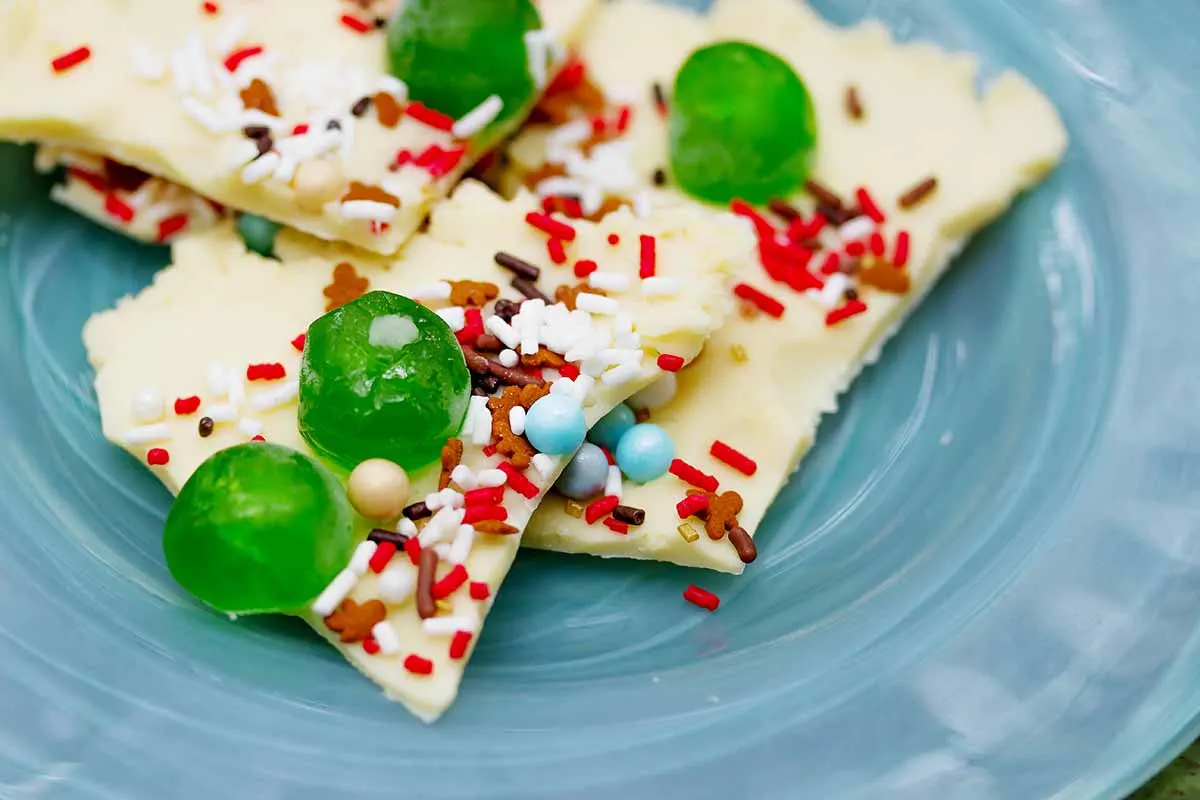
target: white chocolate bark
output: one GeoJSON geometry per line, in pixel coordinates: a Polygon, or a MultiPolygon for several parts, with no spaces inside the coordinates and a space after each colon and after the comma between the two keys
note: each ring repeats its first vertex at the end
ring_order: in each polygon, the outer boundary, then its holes
{"type": "MultiPolygon", "coordinates": [[[[417,236],[394,262],[285,232],[280,237],[277,262],[248,254],[228,225],[181,239],[174,245],[174,263],[156,276],[153,286],[90,319],[84,334],[107,438],[143,460],[152,446],[169,452],[169,463],[151,468],[173,493],[211,453],[262,434],[268,441],[309,452],[297,429],[294,383],[301,355],[290,342],[325,311],[332,266],[346,260],[376,289],[421,296],[438,280],[485,280],[501,287],[504,298],[518,296],[507,286],[512,276],[492,259],[499,250],[545,266],[546,236],[526,223],[530,197],[505,202],[470,181],[436,209],[428,232],[417,236]],[[248,364],[282,363],[288,376],[282,380],[246,383],[243,379],[248,364]],[[172,412],[174,398],[201,397],[200,409],[183,417],[172,412]],[[208,438],[198,436],[197,420],[209,413],[222,419],[208,438]],[[166,413],[158,420],[147,397],[166,399],[166,413]],[[218,385],[233,375],[232,388],[212,384],[214,366],[218,385]]],[[[681,209],[639,222],[627,213],[616,214],[602,225],[576,224],[578,238],[567,247],[571,259],[590,258],[634,279],[630,291],[611,294],[637,334],[643,368],[627,382],[609,383],[601,374],[583,405],[589,425],[659,374],[654,357],[664,351],[692,359],[730,306],[724,286],[731,268],[754,246],[745,224],[728,217],[716,225],[693,210],[681,209]],[[639,234],[656,235],[661,273],[687,278],[674,296],[646,298],[637,288],[639,234]],[[611,231],[623,238],[616,248],[606,240],[611,231]]],[[[458,661],[449,657],[450,637],[426,633],[411,601],[388,605],[388,619],[398,637],[400,653],[369,655],[359,643],[343,644],[315,613],[307,620],[364,673],[423,720],[436,719],[454,700],[469,653],[458,661]],[[403,665],[412,653],[433,661],[432,675],[413,675],[403,665]]],[[[486,582],[493,598],[517,551],[521,537],[479,533],[464,562],[472,581],[486,582]]],[[[510,488],[503,496],[509,523],[521,530],[566,460],[552,459],[543,476],[535,463],[524,474],[542,490],[528,500],[510,488]]],[[[471,600],[466,584],[449,598],[453,616],[468,619],[475,640],[491,603],[471,600]]],[[[477,474],[502,460],[488,456],[464,434],[464,464],[477,474]]],[[[436,489],[440,469],[435,465],[411,475],[413,501],[436,489]]],[[[379,596],[378,576],[368,570],[349,595],[359,603],[379,596]]],[[[540,286],[551,294],[560,283],[575,283],[567,268],[544,266],[540,286]]],[[[620,317],[595,315],[596,328],[607,336],[622,325],[620,317]]],[[[387,568],[414,571],[402,550],[387,568]]]]}
{"type": "MultiPolygon", "coordinates": [[[[7,87],[0,95],[0,138],[40,141],[78,152],[104,155],[191,190],[222,205],[264,216],[324,239],[346,241],[377,253],[393,253],[417,230],[430,209],[483,153],[484,146],[417,120],[411,113],[385,123],[374,103],[359,117],[350,112],[360,99],[382,93],[403,105],[404,86],[387,74],[384,30],[351,28],[387,11],[383,2],[368,10],[336,0],[221,0],[214,14],[206,14],[200,2],[184,6],[152,0],[99,0],[82,4],[61,0],[16,0],[0,5],[0,71],[7,87]],[[311,200],[297,196],[297,172],[314,160],[337,168],[328,193],[311,200]],[[343,205],[353,180],[385,191],[396,201],[380,207],[343,205]],[[277,114],[246,108],[241,95],[257,79],[270,89],[277,114]],[[416,159],[435,145],[448,154],[420,167],[411,163],[389,171],[403,150],[416,159]],[[273,147],[262,156],[244,130],[248,125],[269,127],[273,147]],[[87,59],[56,72],[53,62],[87,47],[87,59]]],[[[141,239],[157,240],[159,206],[144,220],[106,203],[109,193],[70,184],[56,199],[105,224],[141,239]]],[[[540,4],[547,40],[569,46],[582,30],[597,0],[544,0],[540,4]]],[[[548,46],[545,69],[552,73],[560,51],[548,46]]],[[[193,229],[202,228],[206,220],[197,216],[193,229]]]]}
{"type": "MultiPolygon", "coordinates": [[[[679,457],[720,480],[720,491],[737,491],[745,501],[738,523],[752,534],[778,491],[813,443],[820,415],[836,411],[838,398],[943,273],[969,237],[1006,209],[1018,193],[1039,182],[1062,157],[1068,141],[1062,123],[1048,100],[1020,76],[1007,72],[976,93],[977,60],[926,44],[897,44],[882,25],[870,21],[850,29],[835,28],[796,0],[718,0],[708,18],[644,0],[618,0],[606,6],[580,51],[594,79],[612,96],[627,98],[635,106],[628,134],[637,192],[648,191],[650,174],[667,164],[666,126],[651,101],[650,83],[659,80],[669,92],[679,65],[699,43],[728,39],[747,40],[777,53],[792,64],[811,90],[820,123],[814,177],[849,199],[860,186],[868,187],[885,213],[889,246],[900,229],[911,233],[910,291],[891,295],[869,287],[860,290],[868,311],[831,327],[826,324],[829,305],[770,280],[756,257],[739,266],[740,278],[784,303],[783,318],[734,316],[708,343],[702,360],[680,373],[676,399],[650,416],[672,435],[679,457]],[[720,440],[757,461],[757,473],[749,478],[709,455],[713,441],[720,440]],[[914,209],[900,210],[897,198],[928,175],[938,178],[938,189],[914,209]],[[862,120],[850,119],[845,96],[855,86],[866,114],[862,120]]],[[[527,531],[523,545],[566,552],[660,560],[736,573],[745,567],[728,540],[711,541],[698,520],[689,520],[701,537],[690,543],[679,534],[676,506],[689,486],[670,474],[644,486],[625,482],[622,502],[646,510],[646,523],[623,536],[566,515],[561,498],[552,497],[539,509],[527,531]]],[[[524,132],[511,150],[518,173],[535,171],[553,148],[544,129],[524,132]]],[[[688,202],[669,188],[654,192],[658,205],[688,202]]],[[[812,199],[800,195],[793,203],[808,210],[812,199]]]]}

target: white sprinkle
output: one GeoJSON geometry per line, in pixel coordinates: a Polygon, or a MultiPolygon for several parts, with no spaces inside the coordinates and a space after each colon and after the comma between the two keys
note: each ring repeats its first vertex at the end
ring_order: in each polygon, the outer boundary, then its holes
{"type": "Polygon", "coordinates": [[[502,470],[496,469],[486,469],[480,471],[476,476],[480,488],[490,488],[504,485],[507,481],[507,475],[502,470]]]}
{"type": "Polygon", "coordinates": [[[248,418],[242,418],[237,423],[236,427],[239,432],[248,437],[252,438],[261,434],[263,430],[263,424],[259,421],[248,418]]]}
{"type": "Polygon", "coordinates": [[[453,124],[452,131],[453,135],[460,139],[468,139],[481,131],[494,121],[502,111],[504,104],[502,99],[497,95],[493,94],[453,124]]]}
{"type": "Polygon", "coordinates": [[[552,456],[542,453],[537,453],[531,459],[531,464],[544,481],[549,481],[554,472],[558,469],[559,461],[552,456]]]}
{"type": "Polygon", "coordinates": [[[600,376],[609,366],[606,361],[597,357],[590,357],[580,362],[579,367],[581,374],[596,377],[600,376]]]}
{"type": "Polygon", "coordinates": [[[876,223],[869,217],[864,215],[853,219],[845,223],[838,229],[838,233],[841,239],[846,242],[854,241],[868,237],[876,231],[876,223]]]}
{"type": "Polygon", "coordinates": [[[378,546],[376,542],[368,540],[360,543],[356,548],[351,558],[347,568],[357,576],[361,576],[365,574],[369,566],[370,559],[373,557],[378,546]]]}
{"type": "Polygon", "coordinates": [[[591,398],[591,393],[595,386],[595,378],[589,375],[582,374],[574,380],[576,399],[581,405],[589,405],[591,398]]]}
{"type": "Polygon", "coordinates": [[[679,290],[679,284],[677,279],[673,277],[657,276],[642,279],[641,284],[642,293],[646,296],[670,296],[676,294],[679,290]]]}
{"type": "Polygon", "coordinates": [[[602,291],[627,291],[630,285],[630,279],[628,275],[613,272],[597,271],[588,276],[587,281],[591,287],[602,291]]]}
{"type": "Polygon", "coordinates": [[[205,54],[203,44],[197,31],[191,31],[186,38],[184,51],[188,61],[195,92],[202,97],[209,97],[213,91],[213,81],[208,71],[209,62],[205,54]]]}
{"type": "Polygon", "coordinates": [[[248,139],[240,139],[231,147],[228,162],[231,169],[242,169],[252,161],[257,158],[259,153],[257,145],[252,141],[248,139]]]}
{"type": "Polygon", "coordinates": [[[189,96],[181,98],[180,102],[184,112],[203,127],[214,133],[225,133],[232,129],[228,121],[195,98],[189,96]]]}
{"type": "Polygon", "coordinates": [[[162,394],[153,388],[148,387],[136,392],[131,403],[131,409],[134,421],[140,424],[148,424],[158,422],[165,416],[165,402],[162,394]]]}
{"type": "Polygon", "coordinates": [[[212,406],[207,409],[205,415],[212,419],[214,423],[227,423],[234,422],[238,416],[237,408],[231,404],[226,403],[212,406]]]}
{"type": "Polygon", "coordinates": [[[534,355],[539,352],[540,346],[540,342],[537,330],[531,330],[522,335],[520,346],[520,351],[522,355],[534,355]]]}
{"type": "Polygon", "coordinates": [[[398,604],[408,599],[414,593],[416,582],[416,571],[406,566],[398,565],[387,567],[379,577],[378,588],[382,599],[389,603],[398,604]]]}
{"type": "Polygon", "coordinates": [[[653,213],[653,202],[650,193],[646,190],[642,190],[637,193],[633,200],[633,207],[634,215],[640,219],[645,219],[650,217],[653,213]]]}
{"type": "Polygon", "coordinates": [[[487,397],[471,396],[468,412],[467,421],[470,431],[470,437],[473,444],[481,446],[488,444],[492,438],[492,418],[491,413],[487,406],[487,397]]]}
{"type": "Polygon", "coordinates": [[[273,410],[294,400],[298,397],[299,389],[299,381],[292,379],[275,389],[261,392],[256,394],[250,398],[249,404],[252,409],[260,412],[273,410]]]}
{"type": "Polygon", "coordinates": [[[456,306],[437,310],[434,312],[445,321],[453,331],[457,332],[463,329],[466,325],[465,316],[465,309],[461,307],[456,306]]]}
{"type": "Polygon", "coordinates": [[[604,491],[606,496],[616,496],[619,500],[622,496],[623,483],[621,469],[615,465],[609,465],[606,478],[604,491]]]}
{"type": "Polygon", "coordinates": [[[601,382],[606,385],[621,385],[640,376],[641,372],[641,365],[637,363],[624,363],[603,373],[601,377],[601,382]]]}
{"type": "Polygon", "coordinates": [[[524,408],[518,405],[514,405],[509,412],[509,423],[513,434],[519,436],[524,434],[525,428],[526,413],[524,408]]]}
{"type": "Polygon", "coordinates": [[[310,607],[313,613],[322,617],[332,614],[355,586],[359,577],[349,569],[343,569],[321,593],[310,607]]]}
{"type": "MultiPolygon", "coordinates": [[[[183,52],[174,52],[169,59],[173,86],[177,94],[186,95],[191,92],[194,84],[191,75],[189,62],[183,52]]],[[[184,96],[183,101],[190,99],[184,96]]]]}
{"type": "Polygon", "coordinates": [[[171,438],[171,429],[167,423],[156,423],[158,424],[145,425],[132,428],[126,431],[123,438],[127,444],[132,445],[146,444],[163,441],[171,438]]]}
{"type": "Polygon", "coordinates": [[[517,348],[521,343],[521,338],[511,325],[498,316],[495,315],[488,318],[485,324],[485,329],[504,343],[506,347],[513,349],[517,348]]]}
{"type": "Polygon", "coordinates": [[[520,359],[518,354],[512,349],[506,348],[498,355],[498,360],[503,366],[511,368],[516,366],[520,359]]]}
{"type": "Polygon", "coordinates": [[[593,357],[598,351],[599,347],[598,343],[593,337],[574,345],[567,349],[564,355],[564,359],[568,362],[574,363],[593,357]]]}
{"type": "Polygon", "coordinates": [[[442,541],[448,536],[457,532],[457,527],[462,523],[463,511],[450,508],[444,508],[437,512],[427,523],[418,536],[421,546],[431,546],[442,541]]]}
{"type": "Polygon", "coordinates": [[[473,525],[460,525],[457,533],[451,544],[447,559],[452,564],[461,564],[465,563],[470,554],[475,538],[475,530],[473,525]]]}
{"type": "Polygon", "coordinates": [[[572,147],[585,141],[592,135],[593,130],[590,121],[586,119],[578,119],[558,127],[548,134],[546,138],[547,145],[552,148],[572,147]]]}
{"type": "Polygon", "coordinates": [[[245,397],[245,387],[244,372],[239,371],[231,368],[229,371],[227,381],[228,390],[227,395],[229,403],[235,407],[239,407],[245,397]]]}
{"type": "Polygon", "coordinates": [[[537,195],[542,198],[549,196],[581,196],[585,185],[578,179],[560,176],[548,178],[537,184],[535,190],[537,195]]]}
{"type": "Polygon", "coordinates": [[[475,625],[472,620],[464,616],[455,616],[453,617],[433,617],[423,620],[423,627],[425,634],[433,636],[450,636],[461,630],[470,632],[474,632],[475,625]]]}
{"type": "Polygon", "coordinates": [[[572,379],[562,377],[555,380],[551,385],[550,394],[562,395],[573,397],[575,393],[575,385],[572,379]]]}
{"type": "Polygon", "coordinates": [[[585,216],[591,216],[597,213],[603,205],[605,197],[604,191],[598,186],[594,184],[586,184],[581,195],[581,209],[585,216]]]}
{"type": "Polygon", "coordinates": [[[807,290],[805,294],[827,308],[832,308],[840,304],[846,290],[850,285],[850,279],[846,274],[838,272],[828,277],[821,290],[807,290]]]}
{"type": "Polygon", "coordinates": [[[299,161],[293,154],[280,155],[280,161],[278,166],[274,171],[272,175],[272,180],[285,184],[290,182],[294,176],[299,166],[299,161]]]}
{"type": "Polygon", "coordinates": [[[397,531],[400,533],[410,537],[418,535],[418,530],[414,521],[406,517],[401,517],[398,521],[396,527],[397,531]]]}
{"type": "Polygon", "coordinates": [[[393,655],[399,653],[401,649],[400,641],[397,633],[393,625],[388,620],[383,620],[372,627],[372,636],[378,645],[380,653],[384,655],[393,655]]]}
{"type": "Polygon", "coordinates": [[[401,103],[406,102],[408,95],[408,88],[405,82],[389,74],[385,73],[378,78],[377,86],[379,90],[392,95],[401,103]]]}
{"type": "Polygon", "coordinates": [[[605,348],[598,353],[597,357],[601,359],[608,365],[617,365],[625,363],[640,363],[643,354],[641,350],[614,348],[605,348]]]}
{"type": "Polygon", "coordinates": [[[463,507],[463,495],[452,489],[444,489],[430,494],[426,496],[424,501],[430,510],[435,511],[443,508],[454,509],[463,507]]]}
{"type": "Polygon", "coordinates": [[[540,89],[546,86],[549,79],[547,66],[549,58],[549,44],[544,30],[540,29],[526,32],[524,38],[527,50],[528,67],[535,86],[540,89]]]}
{"type": "Polygon", "coordinates": [[[629,350],[636,350],[640,351],[642,348],[641,336],[631,331],[622,331],[617,333],[614,339],[614,343],[617,347],[629,350]]]}
{"type": "Polygon", "coordinates": [[[246,184],[253,184],[258,183],[274,173],[280,166],[282,162],[281,156],[274,152],[267,152],[244,167],[241,173],[241,180],[246,184]]]}
{"type": "Polygon", "coordinates": [[[222,29],[214,39],[214,46],[217,52],[225,53],[233,49],[240,41],[248,29],[249,21],[245,14],[239,14],[231,19],[229,23],[222,29]]]}
{"type": "Polygon", "coordinates": [[[423,286],[410,293],[410,298],[421,301],[444,301],[449,299],[453,289],[448,281],[439,281],[434,283],[423,286]]]}
{"type": "Polygon", "coordinates": [[[450,472],[450,480],[459,486],[464,491],[470,491],[477,488],[477,482],[474,474],[472,470],[464,464],[459,464],[450,472]]]}
{"type": "Polygon", "coordinates": [[[369,200],[352,200],[341,203],[339,207],[342,217],[346,219],[385,222],[391,221],[396,216],[397,207],[387,203],[369,200]]]}
{"type": "Polygon", "coordinates": [[[451,545],[448,543],[443,542],[434,545],[433,548],[441,561],[448,561],[449,558],[451,545]]]}
{"type": "Polygon", "coordinates": [[[131,48],[131,66],[135,76],[145,81],[152,82],[159,80],[166,74],[166,63],[162,58],[155,55],[143,44],[137,43],[131,48]]]}
{"type": "Polygon", "coordinates": [[[610,315],[617,313],[620,307],[616,300],[596,294],[586,293],[579,293],[576,298],[576,307],[590,313],[610,315]]]}

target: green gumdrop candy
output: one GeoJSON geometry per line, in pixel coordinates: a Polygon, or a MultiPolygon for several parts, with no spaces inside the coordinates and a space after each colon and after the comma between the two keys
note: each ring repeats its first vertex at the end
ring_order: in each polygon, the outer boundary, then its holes
{"type": "Polygon", "coordinates": [[[263,217],[246,213],[240,213],[237,218],[236,227],[247,249],[260,255],[269,258],[274,257],[275,240],[282,226],[278,223],[263,217]]]}
{"type": "Polygon", "coordinates": [[[471,381],[462,350],[449,326],[435,313],[411,299],[383,291],[373,291],[317,319],[308,330],[300,371],[299,430],[317,452],[348,470],[371,458],[385,458],[411,471],[437,460],[446,441],[461,429],[471,396],[471,381]]]}
{"type": "Polygon", "coordinates": [[[388,30],[388,55],[392,74],[406,82],[410,97],[458,119],[495,93],[505,102],[499,121],[516,120],[535,97],[536,89],[529,67],[525,33],[541,27],[540,15],[531,0],[406,0],[391,21],[388,30]]]}
{"type": "Polygon", "coordinates": [[[687,192],[702,199],[723,204],[737,198],[762,205],[774,197],[792,194],[807,180],[817,142],[817,124],[812,100],[804,83],[786,62],[766,50],[741,42],[723,42],[694,51],[677,75],[669,120],[671,166],[676,182],[687,192]]]}
{"type": "Polygon", "coordinates": [[[252,442],[220,450],[203,463],[185,484],[167,516],[163,543],[167,564],[176,580],[197,598],[221,611],[242,614],[298,611],[310,603],[347,564],[356,546],[352,511],[340,481],[324,466],[302,453],[273,444],[252,442]]]}

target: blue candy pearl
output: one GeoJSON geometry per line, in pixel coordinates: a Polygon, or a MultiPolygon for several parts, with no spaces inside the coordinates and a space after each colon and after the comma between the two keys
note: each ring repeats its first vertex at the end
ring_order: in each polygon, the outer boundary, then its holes
{"type": "Polygon", "coordinates": [[[587,434],[588,440],[610,451],[614,451],[621,439],[635,424],[635,414],[632,408],[625,404],[620,404],[598,421],[587,434]]]}
{"type": "Polygon", "coordinates": [[[538,451],[551,455],[564,455],[572,453],[583,443],[586,432],[586,421],[581,407],[573,398],[557,394],[550,394],[538,400],[528,411],[525,424],[525,434],[529,441],[538,451]]]}
{"type": "Polygon", "coordinates": [[[582,501],[590,500],[602,493],[606,481],[609,464],[604,452],[596,444],[584,443],[569,463],[556,483],[555,488],[559,493],[573,500],[582,501]]]}
{"type": "Polygon", "coordinates": [[[672,440],[664,429],[654,424],[639,424],[630,429],[621,439],[616,449],[615,456],[619,469],[631,480],[638,483],[646,483],[666,474],[675,455],[675,448],[672,440]]]}
{"type": "Polygon", "coordinates": [[[276,237],[281,227],[277,222],[258,216],[242,212],[237,219],[237,230],[248,250],[268,258],[273,257],[276,237]]]}

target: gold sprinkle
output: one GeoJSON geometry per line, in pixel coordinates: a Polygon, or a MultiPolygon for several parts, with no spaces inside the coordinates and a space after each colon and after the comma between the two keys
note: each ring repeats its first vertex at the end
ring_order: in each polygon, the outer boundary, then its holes
{"type": "Polygon", "coordinates": [[[730,348],[730,353],[735,362],[744,363],[750,359],[743,345],[739,344],[733,344],[730,348]]]}
{"type": "Polygon", "coordinates": [[[678,532],[683,539],[688,543],[695,543],[699,538],[699,532],[690,524],[685,522],[680,524],[677,529],[678,532]]]}
{"type": "Polygon", "coordinates": [[[436,600],[437,616],[449,616],[453,615],[453,604],[447,599],[436,600]]]}
{"type": "Polygon", "coordinates": [[[582,518],[585,510],[583,505],[573,500],[566,500],[565,505],[566,514],[574,518],[582,518]]]}
{"type": "Polygon", "coordinates": [[[747,300],[741,300],[739,306],[739,313],[742,318],[747,319],[753,319],[758,317],[760,313],[759,308],[751,302],[747,300]]]}

